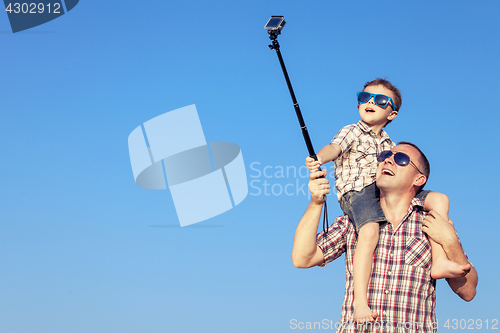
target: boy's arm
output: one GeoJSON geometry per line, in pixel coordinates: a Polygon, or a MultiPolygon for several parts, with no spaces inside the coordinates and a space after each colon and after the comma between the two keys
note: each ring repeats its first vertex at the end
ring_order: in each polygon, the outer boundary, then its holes
{"type": "Polygon", "coordinates": [[[342,151],[340,146],[338,144],[334,143],[330,143],[321,149],[317,156],[319,155],[322,159],[324,164],[334,160],[340,155],[342,151]]]}
{"type": "Polygon", "coordinates": [[[339,145],[335,143],[331,143],[322,148],[316,155],[319,161],[315,161],[313,158],[309,157],[306,158],[306,165],[308,169],[312,172],[318,170],[321,165],[327,163],[336,159],[340,155],[342,151],[339,145]]]}

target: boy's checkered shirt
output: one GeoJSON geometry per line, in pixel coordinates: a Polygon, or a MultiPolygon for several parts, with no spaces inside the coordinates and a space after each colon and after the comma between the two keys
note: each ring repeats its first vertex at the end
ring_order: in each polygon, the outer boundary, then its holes
{"type": "Polygon", "coordinates": [[[341,324],[337,332],[435,332],[437,327],[435,312],[435,291],[436,281],[430,277],[431,255],[431,250],[429,242],[426,236],[422,231],[422,222],[426,215],[421,200],[414,198],[405,217],[394,230],[392,224],[388,223],[381,227],[379,233],[379,241],[375,251],[371,277],[368,288],[368,304],[371,310],[380,314],[377,319],[378,325],[371,325],[357,326],[352,324],[353,306],[353,257],[357,241],[357,237],[354,227],[347,216],[338,217],[329,227],[327,236],[323,238],[323,231],[317,235],[317,244],[322,249],[325,261],[323,266],[336,259],[345,253],[346,275],[346,290],[342,307],[341,324]],[[399,325],[403,330],[396,329],[399,325]]]}
{"type": "Polygon", "coordinates": [[[335,136],[331,142],[339,145],[342,150],[342,154],[334,161],[335,165],[335,184],[337,191],[337,196],[339,201],[344,194],[353,190],[360,191],[365,187],[375,182],[375,178],[378,165],[377,157],[382,151],[389,150],[395,146],[385,131],[381,131],[381,139],[379,140],[375,132],[366,124],[361,120],[354,124],[343,127],[335,136]]]}

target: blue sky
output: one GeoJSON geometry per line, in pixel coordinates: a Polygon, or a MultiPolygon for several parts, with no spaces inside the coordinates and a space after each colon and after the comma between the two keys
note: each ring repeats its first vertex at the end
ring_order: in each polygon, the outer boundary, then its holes
{"type": "MultiPolygon", "coordinates": [[[[440,330],[448,319],[483,321],[500,319],[497,254],[498,219],[496,194],[499,183],[497,146],[500,57],[498,14],[500,5],[497,1],[218,1],[163,1],[131,2],[115,1],[81,1],[71,12],[41,26],[13,35],[6,14],[0,16],[1,74],[0,130],[2,183],[0,221],[0,332],[29,332],[289,332],[291,319],[304,322],[339,319],[344,290],[345,268],[342,259],[325,267],[299,271],[290,263],[294,230],[308,203],[305,177],[279,174],[280,168],[300,170],[307,152],[275,52],[268,49],[269,39],[263,27],[271,15],[284,15],[288,23],[279,39],[283,56],[315,148],[319,151],[341,127],[358,121],[355,96],[366,81],[385,76],[401,89],[404,101],[398,117],[386,129],[394,141],[410,141],[419,145],[431,161],[430,189],[446,193],[451,199],[450,218],[454,221],[466,252],[480,273],[477,297],[468,304],[453,294],[444,281],[437,281],[437,314],[440,330]],[[160,114],[195,103],[208,141],[236,142],[241,148],[250,185],[248,197],[233,210],[192,226],[181,229],[169,191],[144,190],[135,185],[128,154],[127,137],[134,128],[160,114]],[[290,194],[278,192],[289,184],[290,194]]],[[[334,196],[329,197],[330,219],[341,213],[334,196]]]]}

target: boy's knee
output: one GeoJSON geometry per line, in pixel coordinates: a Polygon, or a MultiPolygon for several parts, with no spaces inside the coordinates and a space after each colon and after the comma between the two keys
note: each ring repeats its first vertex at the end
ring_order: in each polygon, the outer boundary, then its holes
{"type": "Polygon", "coordinates": [[[360,229],[359,234],[359,238],[364,239],[378,239],[379,229],[379,224],[377,223],[367,223],[360,229]]]}
{"type": "Polygon", "coordinates": [[[449,201],[450,203],[448,196],[442,193],[431,192],[434,193],[435,193],[435,198],[436,202],[443,206],[448,207],[449,207],[449,201]]]}

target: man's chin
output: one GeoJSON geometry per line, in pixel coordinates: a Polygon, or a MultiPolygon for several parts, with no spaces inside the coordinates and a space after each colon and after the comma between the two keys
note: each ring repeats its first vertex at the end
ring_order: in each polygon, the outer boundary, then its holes
{"type": "Polygon", "coordinates": [[[391,187],[391,182],[387,179],[383,179],[383,177],[378,179],[377,178],[376,184],[377,186],[381,191],[390,189],[392,186],[391,187]]]}

